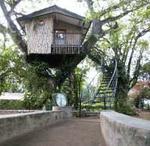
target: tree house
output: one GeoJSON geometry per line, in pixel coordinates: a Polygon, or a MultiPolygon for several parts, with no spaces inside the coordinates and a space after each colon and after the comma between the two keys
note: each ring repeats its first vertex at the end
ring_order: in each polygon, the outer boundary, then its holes
{"type": "Polygon", "coordinates": [[[63,63],[68,62],[70,63],[72,59],[83,54],[81,53],[84,53],[83,42],[85,38],[87,32],[90,26],[90,23],[85,23],[84,18],[85,20],[85,18],[81,16],[67,10],[54,5],[54,6],[49,7],[22,17],[18,18],[18,21],[22,27],[26,34],[28,49],[27,59],[30,63],[34,60],[43,61],[49,63],[50,67],[59,67],[63,65],[63,63]]]}

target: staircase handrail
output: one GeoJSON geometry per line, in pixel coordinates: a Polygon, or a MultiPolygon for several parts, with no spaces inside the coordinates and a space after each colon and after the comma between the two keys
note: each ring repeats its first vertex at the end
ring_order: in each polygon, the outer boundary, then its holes
{"type": "Polygon", "coordinates": [[[107,88],[109,88],[117,72],[117,68],[118,64],[116,58],[115,60],[115,68],[110,80],[107,86],[107,88]]]}

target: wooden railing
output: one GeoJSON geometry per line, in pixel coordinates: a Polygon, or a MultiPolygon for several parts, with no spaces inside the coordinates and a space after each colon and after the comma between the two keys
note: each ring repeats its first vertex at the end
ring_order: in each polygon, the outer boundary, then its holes
{"type": "Polygon", "coordinates": [[[53,54],[78,54],[82,53],[83,49],[81,45],[52,45],[51,52],[53,54]]]}

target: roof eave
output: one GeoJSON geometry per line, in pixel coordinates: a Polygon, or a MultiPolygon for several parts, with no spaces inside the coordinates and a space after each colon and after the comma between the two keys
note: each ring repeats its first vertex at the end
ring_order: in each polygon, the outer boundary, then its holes
{"type": "Polygon", "coordinates": [[[16,19],[19,21],[25,21],[34,19],[34,18],[42,16],[51,14],[55,13],[59,13],[65,15],[69,17],[73,17],[71,18],[82,20],[86,18],[84,17],[79,15],[65,9],[59,7],[55,5],[41,10],[40,10],[27,15],[25,15],[16,19]]]}

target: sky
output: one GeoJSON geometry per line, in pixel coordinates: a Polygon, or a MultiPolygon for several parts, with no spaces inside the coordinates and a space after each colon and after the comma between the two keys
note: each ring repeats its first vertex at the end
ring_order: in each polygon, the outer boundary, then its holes
{"type": "MultiPolygon", "coordinates": [[[[41,4],[40,2],[40,6],[37,2],[34,6],[32,2],[32,5],[29,4],[29,0],[23,0],[25,1],[21,3],[19,7],[29,8],[28,9],[28,11],[29,13],[34,11],[37,10],[42,9],[48,7],[52,5],[57,5],[63,8],[67,9],[80,15],[85,16],[87,9],[86,4],[81,2],[76,2],[79,0],[44,0],[41,4]]],[[[31,0],[34,1],[36,2],[36,0],[31,0]]]]}
{"type": "MultiPolygon", "coordinates": [[[[48,7],[52,5],[57,5],[61,7],[69,10],[78,14],[82,16],[85,16],[86,14],[87,8],[86,4],[81,2],[76,2],[81,0],[43,0],[43,2],[39,4],[37,1],[39,0],[22,0],[22,2],[20,2],[16,8],[17,12],[23,12],[23,14],[28,14],[35,11],[48,7]]],[[[3,13],[0,7],[0,23],[6,24],[5,17],[4,19],[3,13]]]]}

